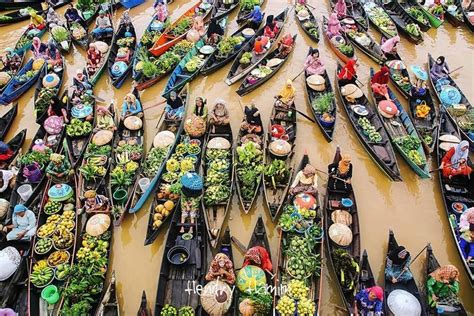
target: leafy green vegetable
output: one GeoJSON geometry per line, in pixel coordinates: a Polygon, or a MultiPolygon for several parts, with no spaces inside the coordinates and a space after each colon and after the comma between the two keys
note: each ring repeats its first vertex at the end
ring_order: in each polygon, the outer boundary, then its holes
{"type": "Polygon", "coordinates": [[[321,114],[330,112],[332,109],[334,98],[334,93],[332,92],[328,92],[319,96],[313,100],[312,105],[312,106],[316,113],[321,114]]]}

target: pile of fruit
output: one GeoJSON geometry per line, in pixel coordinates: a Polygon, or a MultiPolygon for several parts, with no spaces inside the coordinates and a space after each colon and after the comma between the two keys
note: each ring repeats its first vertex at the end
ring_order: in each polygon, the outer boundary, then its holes
{"type": "Polygon", "coordinates": [[[397,36],[397,31],[396,26],[384,9],[373,2],[368,2],[364,4],[364,9],[367,13],[372,22],[382,30],[391,36],[397,36]]]}
{"type": "Polygon", "coordinates": [[[56,231],[53,236],[53,241],[55,248],[65,250],[63,249],[67,249],[73,245],[74,241],[74,234],[65,230],[56,230],[56,231]]]}
{"type": "Polygon", "coordinates": [[[45,214],[50,215],[58,213],[61,209],[62,208],[62,204],[59,202],[53,201],[49,201],[45,204],[44,209],[45,214]]]}
{"type": "Polygon", "coordinates": [[[200,144],[191,140],[184,140],[177,145],[175,151],[171,157],[166,163],[165,171],[162,177],[163,181],[172,184],[178,181],[180,177],[189,171],[195,170],[195,164],[197,160],[197,155],[200,154],[201,150],[200,144]]]}
{"type": "Polygon", "coordinates": [[[205,205],[209,206],[216,205],[225,201],[228,199],[231,193],[230,189],[232,169],[231,168],[231,152],[227,149],[209,149],[206,151],[207,165],[204,188],[205,186],[204,199],[205,205]]]}
{"type": "Polygon", "coordinates": [[[50,254],[47,259],[47,264],[51,267],[55,267],[59,265],[60,264],[66,263],[69,261],[70,255],[67,251],[57,250],[50,254]]]}
{"type": "Polygon", "coordinates": [[[163,223],[163,222],[171,213],[174,209],[175,205],[174,201],[168,200],[162,204],[158,204],[154,209],[153,220],[153,229],[158,229],[163,223]]]}
{"type": "Polygon", "coordinates": [[[49,238],[42,238],[37,241],[35,245],[35,252],[40,255],[45,254],[51,250],[53,245],[53,243],[51,239],[49,238]]]}
{"type": "Polygon", "coordinates": [[[96,237],[90,235],[86,233],[83,237],[82,244],[81,248],[77,251],[76,256],[77,261],[86,264],[102,257],[106,257],[109,245],[110,234],[105,233],[96,237]]]}
{"type": "Polygon", "coordinates": [[[52,280],[54,276],[54,272],[52,268],[48,266],[48,264],[46,260],[40,260],[33,265],[33,269],[30,275],[30,280],[33,285],[37,287],[43,287],[50,283],[52,280]]]}
{"type": "Polygon", "coordinates": [[[313,302],[307,297],[309,293],[309,289],[303,281],[297,280],[291,280],[287,285],[287,290],[284,296],[282,296],[278,302],[276,309],[282,315],[293,315],[296,310],[299,315],[313,315],[315,312],[315,303],[313,302]]]}
{"type": "Polygon", "coordinates": [[[289,259],[287,262],[286,270],[288,274],[297,279],[304,279],[312,275],[319,275],[321,267],[321,261],[319,255],[313,254],[313,249],[315,244],[313,240],[305,236],[293,235],[290,240],[289,246],[285,250],[285,254],[289,259]]]}
{"type": "Polygon", "coordinates": [[[64,280],[69,275],[70,271],[70,266],[66,264],[61,264],[57,266],[55,270],[55,278],[58,280],[64,280]]]}
{"type": "Polygon", "coordinates": [[[358,124],[362,129],[364,134],[368,137],[371,142],[373,142],[377,143],[382,141],[382,137],[381,135],[371,123],[367,118],[363,117],[359,118],[357,122],[358,124]]]}
{"type": "Polygon", "coordinates": [[[170,304],[166,304],[161,311],[161,316],[192,316],[196,315],[194,309],[190,306],[183,306],[178,309],[170,304]]]}

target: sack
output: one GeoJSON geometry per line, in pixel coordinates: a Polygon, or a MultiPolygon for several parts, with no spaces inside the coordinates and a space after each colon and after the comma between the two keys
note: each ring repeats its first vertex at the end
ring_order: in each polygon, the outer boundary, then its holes
{"type": "Polygon", "coordinates": [[[27,177],[28,182],[39,182],[42,176],[42,174],[40,166],[37,162],[34,162],[34,163],[24,167],[23,171],[23,175],[26,179],[27,177]]]}

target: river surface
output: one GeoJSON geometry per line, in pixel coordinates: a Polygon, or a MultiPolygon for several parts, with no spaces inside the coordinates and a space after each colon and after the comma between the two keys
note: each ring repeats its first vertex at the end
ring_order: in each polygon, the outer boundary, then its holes
{"type": "MultiPolygon", "coordinates": [[[[427,180],[419,179],[398,154],[398,160],[404,182],[391,182],[373,162],[359,142],[340,104],[338,104],[338,119],[333,141],[328,144],[317,126],[302,117],[298,116],[298,132],[295,162],[299,160],[306,150],[317,169],[325,169],[327,164],[331,162],[337,145],[341,146],[343,152],[351,154],[354,168],[353,185],[356,194],[360,221],[362,249],[367,249],[372,267],[377,280],[383,282],[383,265],[387,247],[388,230],[393,229],[399,242],[407,247],[414,256],[430,241],[440,264],[453,264],[459,267],[461,286],[460,296],[470,315],[474,315],[474,291],[470,286],[465,272],[462,267],[448,224],[440,192],[437,175],[427,180]]],[[[148,218],[148,203],[138,214],[126,217],[120,228],[115,228],[110,270],[115,270],[121,311],[125,315],[135,315],[139,305],[142,290],[146,291],[151,307],[154,302],[166,235],[167,226],[151,246],[143,246],[148,218]]],[[[191,83],[191,100],[198,96],[204,96],[211,107],[216,98],[224,98],[228,103],[235,132],[242,118],[242,112],[239,100],[244,104],[254,100],[261,111],[264,122],[269,120],[273,98],[281,88],[287,78],[292,78],[300,72],[309,46],[318,46],[331,78],[336,68],[337,58],[323,39],[316,45],[300,29],[291,12],[284,31],[298,34],[296,49],[286,65],[266,84],[241,99],[234,91],[239,87],[235,84],[229,88],[224,82],[230,65],[207,77],[200,76],[191,83]]],[[[451,69],[464,66],[452,76],[470,100],[474,103],[474,35],[464,26],[457,29],[446,23],[438,29],[432,29],[424,35],[425,42],[416,46],[410,43],[403,36],[398,51],[407,64],[427,65],[427,53],[446,56],[451,69]]],[[[228,222],[232,233],[243,243],[247,244],[259,214],[263,215],[272,246],[273,261],[277,259],[277,231],[268,214],[261,193],[251,213],[247,215],[242,214],[235,193],[228,222]]],[[[324,276],[321,315],[344,315],[341,301],[328,260],[323,261],[324,276]]],[[[7,138],[11,137],[21,128],[29,128],[25,149],[38,128],[33,119],[33,88],[19,99],[19,113],[7,138]]],[[[106,71],[94,88],[95,94],[107,100],[113,100],[120,105],[124,96],[132,88],[130,79],[119,91],[112,87],[106,71]]],[[[152,1],[147,2],[131,10],[131,15],[138,35],[142,34],[153,14],[152,1]]],[[[0,28],[0,50],[13,45],[25,29],[27,22],[0,28]]],[[[84,51],[75,47],[66,58],[68,79],[64,82],[69,84],[74,73],[85,65],[84,51]]],[[[157,121],[163,108],[156,107],[146,112],[146,140],[148,148],[152,142],[157,121]]],[[[141,97],[145,107],[154,105],[167,82],[163,80],[154,86],[141,93],[141,97]]],[[[368,80],[369,68],[378,66],[361,52],[356,50],[360,66],[358,73],[360,80],[366,84],[368,80]]],[[[308,113],[310,109],[306,101],[303,75],[294,81],[298,91],[296,103],[299,110],[308,113]]],[[[177,0],[168,7],[174,19],[178,17],[196,1],[177,0]]],[[[289,4],[284,0],[269,0],[263,7],[266,14],[278,14],[289,4]]],[[[309,0],[309,4],[315,7],[315,15],[320,22],[323,15],[328,15],[328,0],[309,0]]],[[[425,259],[423,254],[413,265],[412,269],[418,282],[422,284],[425,259]]],[[[237,28],[235,11],[229,18],[228,35],[237,28]]],[[[242,254],[234,248],[236,268],[242,265],[242,254]]],[[[319,181],[320,191],[324,193],[326,179],[321,173],[319,181]]],[[[381,36],[371,27],[371,34],[378,40],[381,36]]],[[[431,168],[436,168],[436,163],[433,156],[430,160],[431,168]]],[[[117,23],[123,9],[119,9],[115,17],[117,23]]],[[[58,12],[63,13],[66,8],[61,8],[58,12]]],[[[408,103],[402,99],[405,108],[408,103]]],[[[367,94],[367,87],[362,88],[367,94]]]]}

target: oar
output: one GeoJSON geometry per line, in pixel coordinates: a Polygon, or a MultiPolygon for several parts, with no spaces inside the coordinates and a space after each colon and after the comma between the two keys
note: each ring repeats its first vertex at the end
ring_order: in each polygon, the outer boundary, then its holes
{"type": "Polygon", "coordinates": [[[288,104],[280,100],[278,100],[282,103],[287,106],[289,110],[293,110],[313,123],[316,123],[315,120],[308,116],[304,113],[296,109],[296,107],[292,107],[288,106],[288,104]]]}
{"type": "MultiPolygon", "coordinates": [[[[322,170],[315,168],[315,170],[328,176],[333,177],[333,175],[331,175],[328,173],[322,170]]],[[[348,180],[337,177],[334,176],[335,179],[345,182],[348,180]]]]}
{"type": "Polygon", "coordinates": [[[414,262],[426,249],[430,244],[428,243],[415,257],[410,263],[408,266],[404,267],[402,271],[395,279],[398,281],[399,277],[407,270],[409,269],[409,268],[414,262]]]}
{"type": "Polygon", "coordinates": [[[452,73],[457,71],[463,68],[465,66],[461,66],[457,68],[456,68],[448,73],[448,75],[452,74],[452,73]]]}
{"type": "Polygon", "coordinates": [[[144,108],[144,110],[148,110],[162,105],[162,104],[166,103],[167,100],[165,99],[161,101],[160,102],[148,107],[144,108]]]}
{"type": "MultiPolygon", "coordinates": [[[[233,236],[231,236],[231,239],[240,251],[245,254],[247,251],[248,250],[246,246],[235,237],[233,236]]],[[[265,269],[265,270],[272,278],[273,280],[274,276],[272,272],[265,269]]]]}
{"type": "MultiPolygon", "coordinates": [[[[435,168],[437,169],[430,170],[429,173],[431,173],[442,170],[444,168],[435,168]]],[[[450,167],[454,165],[456,164],[446,164],[448,165],[443,166],[446,167],[450,167]]],[[[461,164],[460,165],[462,164],[458,162],[459,163],[455,163],[457,164],[461,164]]]]}

